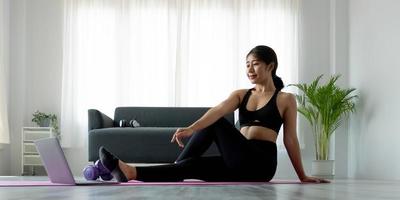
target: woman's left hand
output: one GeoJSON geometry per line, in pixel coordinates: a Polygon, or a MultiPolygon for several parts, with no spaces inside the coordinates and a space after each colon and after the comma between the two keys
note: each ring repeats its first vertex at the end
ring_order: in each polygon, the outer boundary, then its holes
{"type": "Polygon", "coordinates": [[[300,178],[301,182],[308,183],[330,183],[330,181],[325,179],[314,177],[307,176],[305,177],[301,179],[300,178]]]}

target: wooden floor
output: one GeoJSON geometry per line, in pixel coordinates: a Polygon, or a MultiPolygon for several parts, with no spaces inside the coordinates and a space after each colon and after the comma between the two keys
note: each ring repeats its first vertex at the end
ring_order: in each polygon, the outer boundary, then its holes
{"type": "MultiPolygon", "coordinates": [[[[175,200],[184,199],[215,199],[219,200],[232,199],[241,199],[245,200],[260,199],[283,200],[296,200],[300,199],[315,200],[328,200],[332,199],[347,200],[376,200],[387,199],[400,200],[400,181],[335,180],[329,184],[276,184],[254,185],[226,186],[110,186],[62,186],[40,187],[0,187],[0,200],[23,199],[39,199],[48,200],[75,199],[79,200],[92,199],[114,199],[118,200],[129,199],[158,199],[162,200],[171,199],[175,200]]],[[[18,180],[22,177],[0,177],[0,180],[18,180]]],[[[24,177],[23,180],[47,180],[47,178],[36,178],[24,177]]]]}

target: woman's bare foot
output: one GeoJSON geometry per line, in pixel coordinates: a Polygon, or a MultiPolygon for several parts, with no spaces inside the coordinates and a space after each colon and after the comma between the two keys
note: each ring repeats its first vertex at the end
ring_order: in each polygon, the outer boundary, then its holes
{"type": "Polygon", "coordinates": [[[136,168],[137,167],[129,165],[124,162],[120,160],[119,161],[119,167],[124,174],[127,178],[128,180],[132,180],[136,179],[137,175],[136,168]]]}

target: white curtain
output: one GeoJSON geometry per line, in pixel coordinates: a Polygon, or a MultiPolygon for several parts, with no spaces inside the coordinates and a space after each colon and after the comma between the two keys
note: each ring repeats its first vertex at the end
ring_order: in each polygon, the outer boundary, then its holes
{"type": "Polygon", "coordinates": [[[88,0],[65,0],[63,82],[61,124],[62,143],[66,146],[81,145],[86,144],[87,130],[87,109],[96,108],[112,117],[115,107],[120,106],[213,106],[223,100],[235,89],[252,87],[245,74],[245,56],[251,48],[261,44],[271,46],[278,53],[279,64],[278,73],[286,83],[297,83],[297,30],[298,0],[292,0],[88,0]]]}
{"type": "Polygon", "coordinates": [[[6,0],[0,0],[0,143],[10,143],[9,133],[8,116],[7,109],[8,87],[8,75],[7,77],[8,71],[8,46],[9,46],[7,42],[9,26],[8,25],[8,5],[6,0]]]}

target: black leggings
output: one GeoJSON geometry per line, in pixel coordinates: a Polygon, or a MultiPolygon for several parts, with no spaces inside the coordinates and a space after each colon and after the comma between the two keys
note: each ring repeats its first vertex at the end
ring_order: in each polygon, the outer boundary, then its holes
{"type": "Polygon", "coordinates": [[[185,179],[200,179],[206,181],[267,181],[271,180],[275,173],[277,164],[277,151],[276,144],[272,142],[260,140],[247,139],[231,124],[226,119],[222,118],[208,127],[194,134],[186,145],[174,164],[167,164],[155,166],[137,166],[137,180],[144,181],[182,181],[185,179]],[[221,156],[203,157],[203,153],[209,148],[214,140],[220,152],[221,156]]]}

